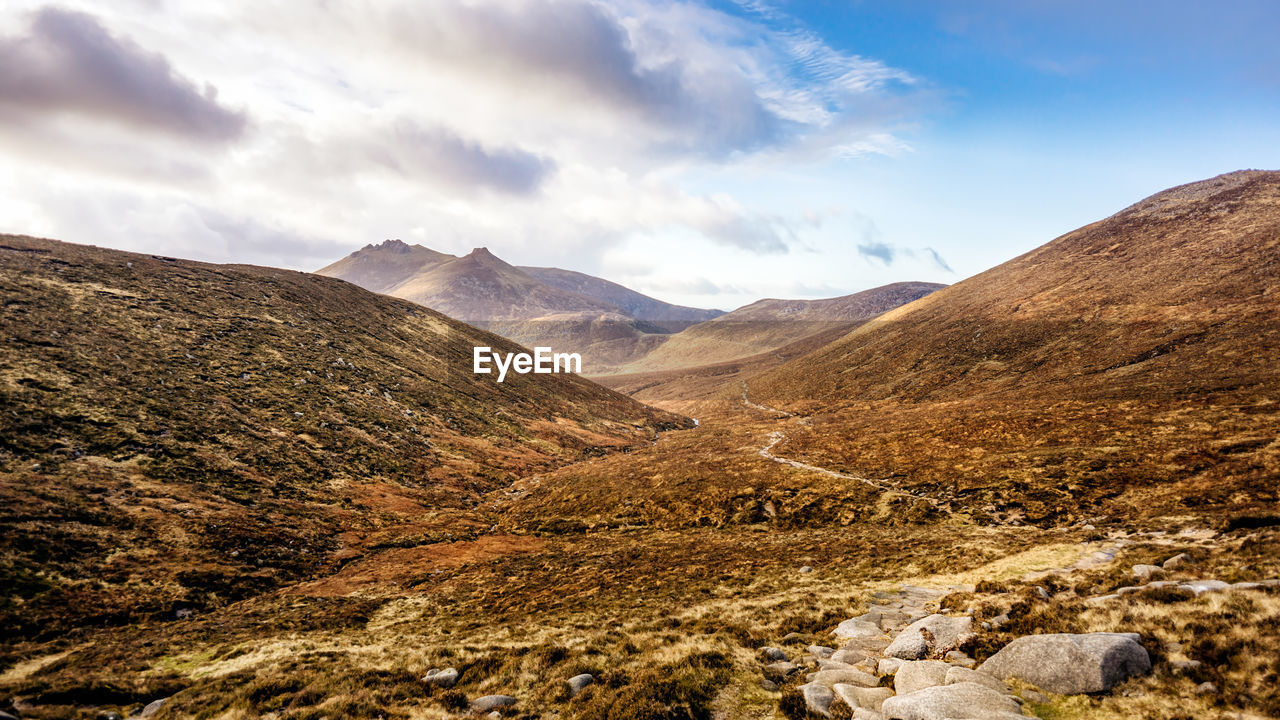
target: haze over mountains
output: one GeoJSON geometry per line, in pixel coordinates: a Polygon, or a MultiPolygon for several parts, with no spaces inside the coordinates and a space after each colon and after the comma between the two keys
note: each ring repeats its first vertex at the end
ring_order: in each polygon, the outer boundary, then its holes
{"type": "Polygon", "coordinates": [[[763,300],[730,313],[668,304],[601,278],[558,268],[516,267],[501,260],[484,247],[459,258],[393,239],[377,245],[369,245],[318,271],[322,275],[345,279],[372,291],[404,298],[531,346],[540,345],[583,354],[585,375],[602,375],[703,365],[752,356],[834,328],[846,329],[943,286],[930,283],[899,283],[838,298],[819,300],[763,300]]]}

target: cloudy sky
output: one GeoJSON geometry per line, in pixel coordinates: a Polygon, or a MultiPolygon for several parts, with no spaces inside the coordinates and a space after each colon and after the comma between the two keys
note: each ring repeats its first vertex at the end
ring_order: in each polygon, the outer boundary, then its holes
{"type": "Polygon", "coordinates": [[[367,243],[394,237],[456,254],[481,245],[518,264],[553,265],[601,275],[667,300],[728,309],[761,297],[826,297],[900,280],[955,282],[1166,187],[1245,167],[1280,169],[1280,6],[1270,0],[1133,2],[1095,1],[620,0],[324,0],[286,3],[137,0],[56,3],[0,1],[0,230],[205,260],[316,269],[367,243]]]}

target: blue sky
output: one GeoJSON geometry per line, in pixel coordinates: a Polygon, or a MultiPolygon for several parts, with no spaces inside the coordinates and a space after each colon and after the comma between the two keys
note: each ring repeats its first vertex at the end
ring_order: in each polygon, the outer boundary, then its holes
{"type": "Polygon", "coordinates": [[[1280,169],[1280,5],[1272,2],[950,2],[582,0],[296,4],[144,2],[23,2],[0,20],[0,230],[211,260],[314,269],[367,243],[394,236],[456,254],[484,244],[511,262],[582,269],[679,303],[729,308],[763,297],[826,297],[899,280],[958,281],[1170,186],[1245,167],[1280,169]]]}

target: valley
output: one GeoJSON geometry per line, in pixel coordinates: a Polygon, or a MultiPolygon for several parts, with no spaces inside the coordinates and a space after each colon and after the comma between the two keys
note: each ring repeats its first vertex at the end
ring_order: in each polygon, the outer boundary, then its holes
{"type": "Polygon", "coordinates": [[[1279,716],[1280,400],[1280,172],[1241,171],[1166,191],[950,287],[904,282],[829,301],[765,301],[726,314],[650,304],[587,275],[508,265],[484,250],[459,258],[402,243],[368,247],[316,275],[255,267],[212,265],[17,236],[0,236],[4,296],[0,478],[5,520],[0,710],[21,717],[98,717],[100,713],[166,718],[440,718],[469,716],[709,720],[713,718],[953,717],[911,703],[956,692],[984,698],[983,717],[1104,718],[1257,718],[1279,716]],[[1120,645],[1135,667],[1097,687],[994,671],[1026,635],[1137,633],[1120,645]],[[560,351],[581,348],[588,376],[510,373],[502,384],[470,372],[474,345],[519,354],[524,330],[560,351]],[[458,287],[482,288],[464,302],[458,287]]]}

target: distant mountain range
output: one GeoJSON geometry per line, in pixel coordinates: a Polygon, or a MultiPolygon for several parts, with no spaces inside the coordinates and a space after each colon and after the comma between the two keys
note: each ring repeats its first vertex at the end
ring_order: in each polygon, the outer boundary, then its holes
{"type": "Polygon", "coordinates": [[[542,345],[583,354],[585,374],[599,375],[678,368],[716,363],[756,355],[839,326],[847,329],[945,286],[929,283],[898,283],[842,297],[822,300],[762,300],[730,313],[669,304],[601,278],[570,270],[510,265],[482,247],[460,257],[389,239],[381,244],[369,245],[320,270],[318,274],[340,278],[372,291],[404,298],[529,346],[542,345]]]}

